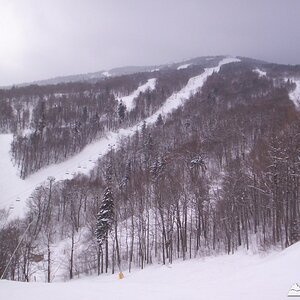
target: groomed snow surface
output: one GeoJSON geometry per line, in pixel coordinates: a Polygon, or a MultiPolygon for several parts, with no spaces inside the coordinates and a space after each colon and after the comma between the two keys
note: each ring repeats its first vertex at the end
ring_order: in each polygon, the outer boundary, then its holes
{"type": "Polygon", "coordinates": [[[141,94],[139,93],[144,93],[148,90],[152,91],[153,90],[155,89],[156,81],[155,77],[151,79],[149,79],[145,84],[140,86],[131,94],[127,96],[121,97],[117,100],[121,101],[126,105],[127,111],[131,111],[134,107],[134,99],[135,99],[141,94]]]}
{"type": "Polygon", "coordinates": [[[111,77],[111,74],[107,71],[106,71],[101,74],[106,77],[111,77]]]}
{"type": "Polygon", "coordinates": [[[294,103],[297,109],[298,108],[299,110],[300,104],[300,79],[292,79],[293,83],[294,81],[296,85],[296,88],[289,94],[290,98],[294,103]]]}
{"type": "Polygon", "coordinates": [[[268,74],[264,71],[260,69],[257,68],[252,71],[256,72],[259,76],[259,77],[263,77],[267,75],[268,74]]]}
{"type": "Polygon", "coordinates": [[[264,257],[248,254],[242,250],[233,255],[225,255],[200,259],[195,259],[183,262],[178,261],[168,266],[159,265],[147,267],[143,270],[135,270],[131,273],[124,272],[125,278],[119,281],[118,275],[104,275],[84,278],[62,283],[24,283],[0,280],[1,299],[21,300],[63,300],[67,299],[78,300],[92,300],[96,299],[125,300],[200,300],[280,300],[287,299],[288,292],[293,285],[300,282],[300,242],[281,252],[270,253],[264,257]]]}
{"type": "Polygon", "coordinates": [[[185,64],[180,66],[176,69],[179,70],[180,70],[188,68],[191,64],[185,64]]]}
{"type": "MultiPolygon", "coordinates": [[[[183,104],[202,87],[208,77],[214,73],[219,71],[222,65],[234,62],[239,62],[239,59],[227,57],[220,61],[217,67],[210,68],[206,68],[203,73],[190,79],[185,87],[170,96],[158,110],[151,116],[131,127],[124,129],[120,129],[114,132],[108,132],[106,136],[88,145],[79,153],[61,163],[48,166],[27,177],[25,180],[21,180],[18,175],[17,167],[12,165],[10,153],[10,144],[12,140],[12,135],[0,135],[0,208],[4,207],[8,208],[12,205],[15,207],[11,210],[11,217],[21,216],[25,213],[26,201],[35,188],[45,181],[51,176],[56,178],[56,180],[71,179],[77,173],[87,174],[93,169],[98,158],[107,153],[111,148],[116,146],[118,142],[121,138],[131,136],[142,127],[144,121],[148,124],[154,124],[160,114],[164,117],[183,104]]],[[[155,79],[149,79],[145,85],[139,87],[133,94],[130,99],[123,99],[127,104],[132,102],[135,95],[139,95],[139,93],[155,86],[155,79]]]]}

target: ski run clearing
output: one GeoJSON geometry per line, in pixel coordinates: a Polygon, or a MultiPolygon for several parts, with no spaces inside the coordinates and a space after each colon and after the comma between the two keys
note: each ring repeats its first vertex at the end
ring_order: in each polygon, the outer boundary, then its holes
{"type": "Polygon", "coordinates": [[[131,94],[127,96],[121,97],[118,100],[123,102],[126,106],[127,111],[132,111],[130,110],[134,109],[134,100],[138,97],[140,93],[144,93],[148,90],[152,91],[153,90],[155,89],[156,81],[155,77],[151,79],[149,79],[145,84],[140,86],[131,94]]]}
{"type": "Polygon", "coordinates": [[[62,300],[66,299],[79,300],[107,299],[114,300],[133,300],[137,299],[146,300],[199,300],[281,300],[286,299],[290,288],[300,281],[300,270],[299,266],[300,256],[300,242],[280,252],[275,252],[262,256],[250,254],[241,250],[233,255],[225,255],[200,259],[194,259],[183,262],[179,261],[167,266],[159,265],[147,267],[143,270],[135,270],[131,273],[124,272],[125,278],[119,281],[118,274],[96,276],[73,280],[68,282],[52,283],[23,283],[4,280],[0,281],[1,299],[46,300],[62,300]]]}
{"type": "MultiPolygon", "coordinates": [[[[220,61],[217,67],[206,68],[203,73],[190,79],[185,87],[170,96],[158,110],[152,115],[144,120],[133,126],[125,129],[122,128],[114,132],[108,132],[105,137],[101,138],[85,147],[82,151],[63,162],[50,165],[29,176],[25,180],[19,179],[17,167],[12,164],[10,153],[10,145],[12,138],[12,134],[4,134],[0,135],[0,186],[1,192],[0,207],[11,208],[11,217],[21,216],[25,213],[26,201],[33,191],[37,187],[51,176],[58,180],[71,179],[75,174],[80,173],[87,174],[93,169],[98,158],[107,153],[111,148],[116,146],[118,142],[121,138],[131,136],[142,127],[144,121],[148,124],[154,124],[159,115],[166,116],[183,104],[202,87],[208,77],[214,73],[219,71],[222,65],[241,61],[236,58],[227,57],[220,61]]],[[[141,86],[128,98],[124,100],[125,104],[133,101],[134,97],[139,95],[139,93],[155,86],[155,79],[149,79],[145,85],[141,86]]]]}
{"type": "Polygon", "coordinates": [[[264,77],[268,74],[266,72],[257,68],[252,71],[256,72],[259,76],[260,77],[264,77]]]}
{"type": "Polygon", "coordinates": [[[179,70],[180,70],[188,68],[191,64],[185,64],[180,66],[176,69],[179,70]]]}
{"type": "Polygon", "coordinates": [[[300,79],[292,79],[293,83],[294,81],[296,85],[296,88],[289,94],[290,98],[294,103],[297,109],[299,109],[300,105],[300,79]]]}
{"type": "Polygon", "coordinates": [[[101,74],[106,77],[111,77],[111,74],[107,71],[106,71],[101,74]]]}

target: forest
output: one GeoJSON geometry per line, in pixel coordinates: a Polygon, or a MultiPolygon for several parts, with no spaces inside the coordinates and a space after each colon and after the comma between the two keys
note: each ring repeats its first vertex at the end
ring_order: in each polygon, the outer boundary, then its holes
{"type": "Polygon", "coordinates": [[[60,85],[53,87],[32,87],[16,89],[6,93],[1,102],[1,122],[0,130],[3,132],[14,131],[14,139],[11,150],[13,159],[20,171],[20,176],[24,178],[47,165],[62,161],[80,151],[88,144],[104,135],[108,131],[128,126],[152,114],[163,102],[166,98],[186,84],[189,78],[201,71],[201,67],[196,66],[190,70],[179,71],[167,70],[158,74],[155,90],[140,95],[134,110],[127,112],[125,105],[118,101],[118,96],[129,94],[154,74],[145,73],[128,76],[122,76],[102,81],[94,84],[84,83],[60,85]]]}
{"type": "MultiPolygon", "coordinates": [[[[246,61],[224,65],[219,72],[210,76],[202,88],[184,105],[166,117],[159,116],[154,125],[145,124],[130,137],[122,139],[119,146],[100,158],[89,175],[78,175],[69,180],[58,181],[52,176],[28,198],[26,217],[9,221],[9,211],[0,210],[0,275],[12,280],[33,281],[36,273],[43,272],[48,283],[55,279],[58,264],[63,269],[62,278],[66,280],[85,275],[111,273],[145,267],[151,264],[170,264],[175,260],[182,260],[224,253],[233,254],[240,248],[264,251],[275,247],[284,248],[300,240],[300,114],[288,94],[296,87],[292,80],[283,80],[288,72],[295,74],[296,69],[269,64],[263,65],[269,76],[261,76],[252,70],[255,62],[246,61]],[[9,268],[4,270],[12,256],[9,268]]],[[[170,69],[158,72],[119,76],[92,83],[73,83],[48,86],[15,87],[8,91],[0,91],[0,131],[14,133],[11,155],[23,178],[50,164],[62,161],[80,151],[88,144],[102,136],[109,130],[128,127],[153,114],[171,94],[183,87],[190,78],[202,72],[205,66],[197,65],[184,70],[170,69]],[[117,98],[129,94],[148,79],[157,78],[155,89],[141,94],[135,99],[135,108],[129,112],[117,98]]]]}

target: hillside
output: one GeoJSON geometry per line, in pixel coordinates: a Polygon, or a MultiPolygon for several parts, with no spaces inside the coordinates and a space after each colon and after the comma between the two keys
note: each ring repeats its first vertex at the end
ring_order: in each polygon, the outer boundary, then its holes
{"type": "MultiPolygon", "coordinates": [[[[150,66],[127,66],[114,68],[107,70],[105,70],[83,74],[79,74],[66,76],[59,76],[52,78],[25,83],[17,84],[16,87],[25,87],[31,85],[54,85],[63,83],[80,82],[96,82],[102,79],[109,77],[113,77],[125,75],[129,75],[137,73],[149,72],[151,73],[164,70],[180,69],[181,66],[190,65],[188,66],[196,65],[200,65],[211,66],[211,62],[215,61],[216,57],[218,59],[224,58],[220,56],[218,57],[210,56],[205,57],[201,57],[190,59],[184,61],[178,62],[174,62],[166,64],[150,66]]],[[[6,87],[4,88],[8,89],[11,87],[6,87]]]]}
{"type": "MultiPolygon", "coordinates": [[[[191,278],[181,288],[192,288],[197,296],[198,275],[206,297],[215,297],[219,289],[212,289],[217,284],[224,293],[224,299],[235,297],[230,281],[237,281],[237,291],[247,297],[259,295],[268,297],[262,290],[260,270],[269,269],[267,275],[276,274],[280,261],[292,266],[300,237],[300,162],[299,67],[272,64],[243,57],[237,58],[218,56],[197,58],[147,69],[133,70],[92,80],[23,86],[0,90],[0,189],[0,275],[7,279],[22,281],[61,281],[86,276],[102,275],[103,279],[79,280],[83,287],[102,283],[130,295],[137,283],[147,286],[147,279],[158,273],[154,288],[160,296],[169,294],[182,299],[182,294],[159,284],[159,278],[181,283],[179,278],[191,278]],[[262,258],[243,253],[260,252],[288,248],[285,252],[262,258]],[[108,273],[117,273],[120,268],[126,273],[126,280],[117,283],[108,273]],[[120,290],[128,279],[131,287],[120,290]],[[224,273],[217,271],[224,262],[224,273]],[[244,282],[243,277],[258,279],[244,282]],[[138,268],[144,269],[144,280],[138,268]],[[196,278],[187,275],[190,269],[196,278]],[[238,270],[239,262],[245,267],[238,270]]],[[[294,273],[282,275],[287,286],[297,282],[294,273]]],[[[290,288],[282,284],[274,289],[274,299],[290,288]]],[[[9,293],[15,283],[1,283],[9,293]]],[[[41,293],[48,292],[45,285],[35,285],[41,293]]],[[[59,293],[61,284],[55,282],[53,293],[59,293]]],[[[271,279],[267,282],[269,293],[273,283],[271,279]]]]}
{"type": "MultiPolygon", "coordinates": [[[[1,207],[11,208],[12,216],[23,216],[26,210],[26,201],[34,190],[41,184],[47,181],[47,177],[54,177],[58,180],[63,180],[72,178],[76,174],[87,174],[93,169],[98,158],[108,152],[111,146],[114,146],[123,137],[129,136],[142,126],[145,120],[149,124],[154,123],[159,115],[166,115],[178,107],[201,87],[209,75],[211,75],[214,71],[218,71],[219,67],[215,68],[209,68],[205,73],[200,76],[192,78],[183,89],[171,95],[157,111],[146,119],[141,121],[136,125],[118,130],[105,131],[104,137],[97,140],[88,145],[79,153],[71,158],[60,163],[49,166],[33,174],[24,180],[20,178],[18,169],[12,162],[10,150],[10,145],[13,140],[12,134],[6,134],[0,135],[1,151],[0,166],[3,173],[1,177],[0,186],[2,189],[2,196],[0,202],[1,207]]],[[[149,88],[155,90],[155,78],[148,80],[149,84],[144,84],[139,87],[129,95],[124,97],[120,97],[119,101],[123,101],[128,111],[132,110],[134,105],[134,101],[141,93],[145,93],[149,88]]],[[[223,60],[220,65],[235,61],[235,59],[223,60]]]]}

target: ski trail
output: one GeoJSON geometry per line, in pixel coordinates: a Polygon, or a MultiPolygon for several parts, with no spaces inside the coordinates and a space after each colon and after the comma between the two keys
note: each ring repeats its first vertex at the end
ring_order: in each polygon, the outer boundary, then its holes
{"type": "Polygon", "coordinates": [[[156,78],[151,78],[144,84],[140,86],[131,94],[130,95],[118,98],[119,101],[121,101],[126,105],[127,111],[131,111],[134,107],[134,99],[138,97],[140,93],[144,93],[145,92],[149,89],[151,91],[155,89],[156,82],[156,78]]]}
{"type": "Polygon", "coordinates": [[[88,174],[93,169],[99,157],[107,153],[111,148],[116,146],[120,139],[131,136],[142,127],[144,121],[148,124],[154,124],[159,115],[166,116],[183,104],[202,87],[208,77],[215,72],[219,72],[222,65],[240,61],[239,59],[227,57],[220,61],[217,67],[206,68],[203,73],[190,79],[185,87],[170,96],[158,110],[152,115],[144,120],[133,126],[125,129],[120,129],[116,131],[108,132],[106,136],[86,146],[81,152],[62,162],[57,164],[50,165],[29,176],[25,180],[19,179],[17,168],[13,166],[9,153],[12,135],[0,135],[0,189],[1,193],[0,198],[0,207],[9,208],[10,204],[15,207],[11,210],[11,217],[23,216],[26,210],[26,201],[36,187],[47,180],[48,177],[55,177],[56,181],[74,178],[77,173],[88,174]]]}
{"type": "Polygon", "coordinates": [[[178,67],[177,66],[177,70],[180,70],[188,68],[191,64],[189,63],[190,64],[185,64],[178,67]]]}
{"type": "MultiPolygon", "coordinates": [[[[219,72],[221,66],[226,64],[235,62],[239,62],[240,60],[236,58],[225,58],[219,62],[218,66],[210,68],[205,68],[203,73],[190,79],[189,80],[186,86],[182,88],[179,92],[175,93],[168,98],[162,106],[162,107],[157,110],[153,115],[149,117],[145,120],[148,124],[152,124],[156,121],[159,114],[165,116],[182,105],[193,95],[201,88],[209,76],[210,76],[215,72],[219,72]]],[[[141,124],[145,121],[142,121],[141,124]]]]}
{"type": "Polygon", "coordinates": [[[258,77],[265,77],[267,74],[268,73],[258,68],[255,69],[252,71],[256,73],[260,76],[258,77]]]}
{"type": "Polygon", "coordinates": [[[292,100],[298,110],[299,110],[300,106],[300,79],[293,78],[292,81],[295,82],[296,86],[296,87],[293,91],[292,90],[289,94],[290,99],[292,100]]]}

